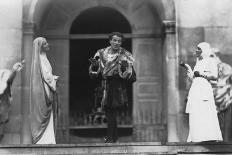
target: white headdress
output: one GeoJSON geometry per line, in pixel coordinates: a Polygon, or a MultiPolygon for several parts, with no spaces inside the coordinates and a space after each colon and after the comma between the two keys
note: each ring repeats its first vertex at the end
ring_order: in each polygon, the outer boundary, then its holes
{"type": "Polygon", "coordinates": [[[201,56],[204,58],[209,57],[213,54],[212,49],[209,43],[205,42],[202,42],[198,44],[197,47],[199,47],[202,51],[201,56]]]}

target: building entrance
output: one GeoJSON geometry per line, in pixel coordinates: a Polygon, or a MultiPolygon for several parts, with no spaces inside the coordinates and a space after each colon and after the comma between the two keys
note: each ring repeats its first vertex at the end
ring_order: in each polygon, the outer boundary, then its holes
{"type": "MultiPolygon", "coordinates": [[[[81,142],[80,137],[84,137],[84,142],[86,142],[86,137],[89,137],[91,141],[98,138],[104,135],[106,128],[106,120],[104,112],[101,108],[97,95],[98,91],[97,90],[99,85],[101,81],[89,78],[88,70],[90,63],[88,60],[91,57],[93,57],[97,50],[109,46],[108,34],[114,31],[116,31],[128,34],[131,33],[130,26],[126,19],[118,12],[110,8],[104,7],[95,7],[87,10],[80,14],[74,21],[71,28],[70,32],[70,36],[74,35],[77,36],[73,39],[70,39],[70,82],[69,86],[70,90],[69,111],[69,123],[70,137],[74,137],[78,138],[78,142],[81,142]]],[[[132,85],[128,85],[128,94],[129,106],[122,109],[122,111],[117,114],[118,124],[119,122],[119,128],[126,129],[123,133],[132,134],[132,113],[132,85]]],[[[129,51],[132,51],[131,46],[131,38],[126,38],[126,39],[122,46],[129,51]]],[[[74,138],[73,138],[73,142],[75,142],[74,138]]]]}

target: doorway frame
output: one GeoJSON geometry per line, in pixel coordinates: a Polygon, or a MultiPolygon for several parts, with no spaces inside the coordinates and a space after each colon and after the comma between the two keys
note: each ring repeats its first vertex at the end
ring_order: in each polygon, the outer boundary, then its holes
{"type": "MultiPolygon", "coordinates": [[[[33,38],[39,35],[45,36],[51,40],[62,40],[66,43],[69,38],[77,38],[80,36],[71,36],[66,32],[70,29],[70,24],[77,15],[88,8],[105,5],[103,6],[111,7],[117,10],[123,14],[127,19],[132,18],[127,15],[126,10],[119,5],[113,6],[107,3],[106,4],[100,3],[91,3],[88,5],[83,7],[79,7],[75,13],[69,18],[67,23],[64,29],[58,34],[43,32],[43,30],[38,31],[37,26],[42,21],[38,21],[39,18],[35,18],[36,15],[42,16],[45,10],[40,10],[36,8],[40,5],[40,0],[33,0],[31,1],[27,0],[23,5],[23,20],[22,53],[28,61],[25,67],[25,72],[23,76],[22,83],[23,96],[22,99],[22,118],[21,139],[21,143],[30,143],[29,126],[28,121],[30,117],[29,114],[29,108],[30,104],[28,95],[29,93],[27,88],[29,84],[26,77],[30,77],[29,76],[30,71],[28,69],[31,63],[30,60],[31,56],[32,42],[33,38]]],[[[165,72],[165,77],[166,81],[169,86],[166,90],[174,90],[178,93],[179,91],[176,85],[178,77],[174,72],[169,76],[170,67],[173,66],[175,71],[179,69],[176,65],[177,58],[173,58],[177,55],[176,31],[172,30],[171,33],[168,31],[170,28],[169,24],[164,24],[164,32],[165,34],[163,50],[164,54],[165,72]],[[168,57],[173,55],[173,52],[175,56],[171,58],[173,60],[170,64],[169,62],[170,59],[165,59],[168,57]],[[174,79],[176,81],[168,81],[174,79]]],[[[156,9],[160,12],[163,23],[176,23],[175,12],[175,4],[174,0],[167,0],[163,1],[157,1],[153,3],[161,3],[159,4],[153,4],[159,6],[163,6],[163,9],[154,7],[156,9]]],[[[177,125],[175,125],[176,119],[173,124],[171,117],[177,119],[178,115],[175,109],[175,112],[167,112],[168,118],[168,137],[167,141],[173,141],[177,142],[179,138],[176,138],[177,134],[177,125]]],[[[165,92],[165,96],[166,94],[168,99],[165,103],[169,106],[166,108],[171,109],[170,104],[174,102],[176,106],[178,103],[178,97],[175,97],[176,93],[171,93],[165,92]]],[[[140,37],[147,36],[149,37],[151,34],[135,34],[133,30],[132,35],[133,37],[132,42],[132,49],[133,47],[133,40],[140,37]]],[[[134,20],[130,21],[132,28],[134,28],[134,20]]],[[[175,24],[173,24],[172,29],[174,29],[176,29],[175,24]]],[[[48,1],[47,5],[50,5],[52,1],[48,1]]],[[[157,36],[157,34],[152,34],[153,36],[157,36]]],[[[178,110],[178,107],[174,108],[178,110]]],[[[66,48],[69,49],[68,45],[66,48]]]]}

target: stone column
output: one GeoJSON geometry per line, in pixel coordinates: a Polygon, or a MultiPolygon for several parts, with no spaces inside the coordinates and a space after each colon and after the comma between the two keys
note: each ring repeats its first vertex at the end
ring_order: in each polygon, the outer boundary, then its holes
{"type": "Polygon", "coordinates": [[[167,105],[167,141],[170,142],[177,142],[179,141],[177,128],[178,128],[178,109],[179,104],[178,91],[178,56],[176,50],[176,30],[175,21],[173,21],[165,20],[164,22],[163,20],[165,37],[164,40],[164,61],[165,67],[164,65],[165,85],[166,85],[164,97],[166,101],[167,105]]]}
{"type": "Polygon", "coordinates": [[[23,144],[31,144],[32,142],[30,127],[30,77],[31,63],[33,48],[34,27],[34,24],[32,23],[23,23],[23,29],[22,54],[22,58],[26,59],[25,60],[25,66],[22,73],[22,109],[21,107],[22,119],[21,134],[20,143],[23,144]]]}

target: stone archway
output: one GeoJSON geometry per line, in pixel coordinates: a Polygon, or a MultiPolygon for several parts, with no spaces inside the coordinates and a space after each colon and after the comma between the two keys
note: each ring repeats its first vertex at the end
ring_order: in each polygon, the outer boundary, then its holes
{"type": "MultiPolygon", "coordinates": [[[[50,54],[52,66],[54,65],[54,71],[59,73],[62,78],[60,85],[62,88],[60,91],[60,99],[62,103],[62,110],[60,120],[61,125],[60,127],[63,135],[62,139],[62,143],[68,142],[67,135],[68,121],[67,108],[68,110],[69,96],[69,39],[77,36],[69,35],[71,24],[76,17],[83,11],[92,7],[102,6],[112,8],[117,10],[127,18],[132,28],[132,34],[126,34],[127,37],[132,38],[132,49],[136,59],[135,68],[138,75],[138,80],[134,85],[134,105],[133,109],[134,127],[134,141],[178,141],[178,137],[176,132],[177,126],[172,121],[177,119],[177,106],[172,111],[168,110],[178,103],[177,76],[173,70],[177,70],[176,44],[175,27],[175,12],[174,1],[167,0],[163,1],[144,1],[136,0],[132,2],[121,0],[113,0],[109,1],[93,0],[86,3],[85,0],[71,0],[66,3],[63,1],[47,1],[46,4],[36,0],[25,4],[25,12],[24,33],[27,29],[26,25],[29,25],[29,30],[32,33],[29,37],[26,32],[24,36],[25,47],[25,55],[28,54],[30,46],[28,41],[35,36],[42,35],[47,37],[53,48],[50,54]],[[31,22],[36,24],[36,29],[30,26],[31,22]],[[42,8],[37,8],[39,6],[42,8]],[[162,22],[166,20],[167,22],[162,22]]],[[[24,112],[25,116],[24,120],[27,120],[26,116],[28,112],[24,112]]],[[[26,130],[22,130],[22,135],[25,135],[26,130]]],[[[28,100],[25,96],[24,100],[28,100]]]]}
{"type": "MultiPolygon", "coordinates": [[[[94,118],[97,118],[96,111],[101,109],[100,101],[95,100],[94,96],[96,92],[94,91],[101,82],[101,81],[91,78],[88,73],[89,62],[88,59],[94,56],[97,50],[109,46],[108,34],[112,32],[119,32],[131,34],[131,27],[127,20],[121,13],[114,9],[107,7],[98,6],[90,8],[81,12],[73,22],[70,31],[70,35],[80,36],[78,38],[70,39],[70,57],[69,61],[70,67],[69,81],[70,79],[69,108],[69,125],[70,141],[71,143],[84,142],[102,142],[102,137],[105,136],[106,127],[106,123],[94,120],[94,118]],[[87,130],[89,134],[85,134],[87,130]]],[[[118,122],[119,134],[121,141],[129,141],[127,137],[132,135],[132,126],[131,122],[133,101],[132,103],[132,85],[128,85],[127,93],[128,95],[128,107],[120,109],[117,114],[118,122]]],[[[131,51],[131,38],[126,38],[122,45],[126,50],[131,51]]],[[[102,117],[105,118],[104,113],[102,117]]]]}

